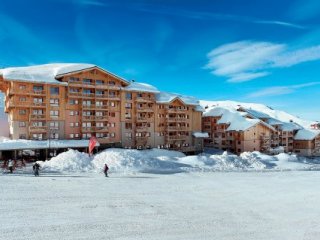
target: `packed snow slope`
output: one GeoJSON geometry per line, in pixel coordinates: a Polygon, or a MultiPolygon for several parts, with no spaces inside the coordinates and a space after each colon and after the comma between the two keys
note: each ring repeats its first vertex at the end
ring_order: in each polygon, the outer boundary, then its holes
{"type": "Polygon", "coordinates": [[[319,172],[311,171],[288,171],[284,172],[225,172],[180,174],[170,175],[138,174],[130,176],[124,176],[112,173],[108,179],[101,174],[63,174],[41,173],[40,177],[24,174],[2,175],[0,187],[0,240],[140,240],[294,240],[320,240],[320,207],[319,203],[320,195],[319,187],[320,177],[319,172]]]}
{"type": "Polygon", "coordinates": [[[274,118],[283,122],[290,122],[291,120],[296,123],[308,129],[310,128],[310,125],[314,123],[313,121],[305,120],[280,110],[276,110],[262,104],[250,103],[232,101],[226,100],[228,101],[208,101],[202,100],[201,99],[200,104],[203,108],[207,107],[211,107],[213,106],[225,108],[230,110],[233,111],[239,108],[240,106],[245,108],[250,109],[261,112],[268,115],[273,118],[274,118]]]}
{"type": "Polygon", "coordinates": [[[299,158],[295,155],[290,155],[283,153],[273,156],[264,155],[259,152],[247,152],[243,153],[239,156],[227,153],[227,152],[211,154],[210,153],[190,156],[186,156],[179,152],[159,149],[145,150],[131,150],[112,148],[103,151],[93,156],[73,150],[62,153],[48,161],[40,163],[44,172],[102,172],[105,163],[107,163],[112,173],[130,174],[135,173],[148,173],[163,174],[199,172],[230,171],[250,171],[273,170],[303,170],[318,169],[319,166],[315,160],[308,160],[304,158],[299,158]]]}

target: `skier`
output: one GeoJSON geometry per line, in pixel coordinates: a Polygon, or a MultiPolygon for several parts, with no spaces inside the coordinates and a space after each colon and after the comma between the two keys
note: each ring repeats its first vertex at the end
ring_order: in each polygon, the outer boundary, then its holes
{"type": "Polygon", "coordinates": [[[14,164],[12,160],[10,159],[9,158],[8,165],[8,166],[10,173],[13,173],[13,166],[14,164]]]}
{"type": "Polygon", "coordinates": [[[36,162],[33,166],[34,175],[37,176],[39,176],[39,171],[40,167],[39,163],[36,162]]]}
{"type": "Polygon", "coordinates": [[[104,169],[105,177],[108,177],[108,172],[109,168],[107,164],[105,164],[104,169]]]}

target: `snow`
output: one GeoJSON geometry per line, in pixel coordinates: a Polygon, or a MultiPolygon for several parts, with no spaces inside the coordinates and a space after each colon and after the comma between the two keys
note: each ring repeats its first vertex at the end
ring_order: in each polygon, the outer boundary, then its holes
{"type": "Polygon", "coordinates": [[[76,71],[78,71],[95,67],[95,65],[91,64],[66,63],[65,63],[57,63],[53,64],[38,65],[26,67],[15,67],[0,69],[0,73],[5,80],[16,81],[24,81],[42,83],[61,84],[66,85],[66,83],[56,80],[56,76],[76,71]]]}
{"type": "Polygon", "coordinates": [[[257,119],[253,119],[245,118],[242,113],[237,111],[233,109],[229,109],[221,107],[217,107],[213,106],[206,109],[206,112],[202,115],[205,117],[222,117],[218,120],[217,124],[230,124],[227,129],[229,131],[244,131],[258,124],[263,124],[267,126],[268,127],[273,129],[272,127],[262,122],[261,120],[257,119]]]}
{"type": "Polygon", "coordinates": [[[179,99],[187,105],[193,105],[198,106],[200,101],[195,98],[190,96],[186,96],[178,94],[166,92],[161,92],[157,94],[156,95],[156,99],[157,103],[169,103],[176,99],[179,99]]]}
{"type": "MultiPolygon", "coordinates": [[[[0,140],[0,151],[3,150],[13,150],[34,149],[44,149],[49,147],[49,141],[47,140],[25,140],[21,139],[17,140],[10,140],[5,138],[0,140]]],[[[54,149],[55,148],[81,148],[88,147],[89,143],[89,140],[50,140],[50,148],[54,149]]],[[[100,146],[99,142],[95,145],[100,146]]]]}
{"type": "Polygon", "coordinates": [[[7,240],[50,240],[63,239],[67,240],[84,239],[151,239],[156,240],[169,239],[182,239],[267,240],[318,240],[320,235],[319,217],[320,213],[318,184],[320,177],[318,172],[306,171],[259,173],[261,172],[231,172],[199,173],[167,175],[139,174],[128,176],[112,174],[107,179],[101,174],[73,174],[65,175],[40,172],[40,177],[34,177],[27,171],[23,175],[20,171],[12,175],[2,175],[0,189],[0,240],[7,240]]]}
{"type": "Polygon", "coordinates": [[[48,172],[101,172],[106,162],[111,172],[124,174],[141,173],[147,173],[162,174],[188,172],[233,171],[290,170],[316,169],[319,165],[307,164],[304,158],[300,158],[295,155],[291,155],[283,153],[272,156],[266,155],[259,152],[244,152],[239,156],[225,152],[218,154],[203,153],[199,155],[187,156],[179,152],[160,149],[142,150],[131,150],[125,149],[111,148],[103,151],[91,157],[85,153],[81,153],[75,150],[70,150],[55,157],[48,161],[40,163],[44,170],[48,172]]]}
{"type": "Polygon", "coordinates": [[[155,87],[149,84],[136,82],[129,82],[131,83],[127,86],[123,88],[124,90],[131,91],[140,91],[154,93],[159,93],[159,90],[155,87]]]}
{"type": "Polygon", "coordinates": [[[298,117],[292,115],[280,110],[275,110],[265,105],[261,104],[252,103],[248,103],[232,101],[210,101],[200,100],[200,105],[204,107],[209,106],[209,107],[214,106],[216,106],[226,108],[230,110],[236,110],[240,107],[245,107],[243,108],[249,109],[260,112],[267,115],[272,118],[276,119],[283,122],[288,123],[292,121],[308,129],[314,122],[307,120],[302,119],[298,117]]]}
{"type": "Polygon", "coordinates": [[[210,135],[206,132],[193,132],[192,135],[196,138],[208,138],[209,136],[210,135]]]}
{"type": "Polygon", "coordinates": [[[301,131],[300,129],[294,137],[294,140],[312,140],[317,137],[320,133],[320,131],[314,130],[301,129],[301,131]]]}

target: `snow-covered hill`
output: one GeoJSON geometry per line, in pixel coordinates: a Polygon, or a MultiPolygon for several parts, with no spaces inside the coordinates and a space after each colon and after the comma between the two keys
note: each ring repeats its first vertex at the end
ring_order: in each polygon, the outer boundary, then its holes
{"type": "Polygon", "coordinates": [[[239,102],[227,100],[228,101],[210,101],[202,100],[201,99],[200,104],[203,108],[215,106],[235,110],[240,107],[240,106],[245,108],[250,109],[264,113],[268,115],[273,118],[274,118],[283,122],[288,122],[292,121],[304,127],[305,128],[309,129],[310,127],[314,122],[308,120],[302,119],[296,116],[290,114],[286,112],[279,110],[272,109],[272,108],[262,104],[250,103],[239,102]]]}

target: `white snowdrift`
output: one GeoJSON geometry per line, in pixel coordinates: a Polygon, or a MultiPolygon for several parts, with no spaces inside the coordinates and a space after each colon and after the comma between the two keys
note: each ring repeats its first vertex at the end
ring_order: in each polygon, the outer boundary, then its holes
{"type": "Polygon", "coordinates": [[[164,174],[172,173],[189,172],[228,171],[250,171],[273,170],[291,170],[314,169],[318,167],[315,164],[305,163],[295,155],[290,155],[283,153],[273,156],[266,155],[259,152],[247,152],[243,153],[239,156],[225,152],[221,154],[203,154],[191,156],[186,156],[179,152],[159,149],[143,150],[108,149],[91,157],[85,153],[81,153],[75,150],[70,150],[60,154],[49,161],[40,163],[45,171],[70,172],[101,172],[106,162],[112,172],[127,174],[137,172],[164,174]]]}

